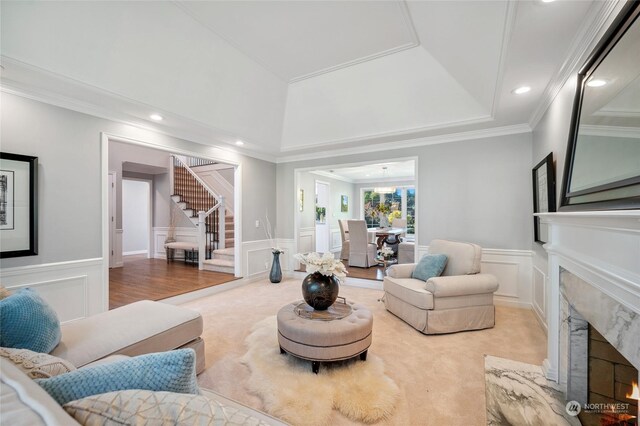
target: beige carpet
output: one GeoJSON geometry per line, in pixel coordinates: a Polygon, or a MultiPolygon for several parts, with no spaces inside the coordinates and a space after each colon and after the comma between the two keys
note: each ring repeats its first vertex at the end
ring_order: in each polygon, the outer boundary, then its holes
{"type": "MultiPolygon", "coordinates": [[[[531,311],[498,306],[496,312],[496,327],[486,330],[431,336],[423,335],[387,311],[379,300],[383,292],[343,285],[339,295],[368,306],[374,315],[373,340],[369,353],[384,360],[386,374],[400,387],[400,399],[392,417],[375,424],[386,425],[486,425],[484,354],[491,355],[537,365],[541,365],[546,353],[546,336],[531,311]]],[[[272,284],[265,280],[182,305],[202,312],[205,323],[204,339],[206,344],[207,368],[199,377],[199,384],[260,410],[265,410],[261,398],[249,391],[249,368],[239,361],[246,351],[245,340],[254,324],[277,313],[278,309],[288,302],[301,299],[301,279],[284,279],[280,284],[272,284]]],[[[357,425],[334,409],[329,425],[357,425]]]]}

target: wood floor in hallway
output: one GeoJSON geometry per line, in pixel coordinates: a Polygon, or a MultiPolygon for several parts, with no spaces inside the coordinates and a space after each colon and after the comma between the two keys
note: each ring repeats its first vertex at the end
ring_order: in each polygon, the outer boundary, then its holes
{"type": "Polygon", "coordinates": [[[198,270],[197,265],[186,264],[181,261],[167,262],[161,259],[149,259],[144,255],[124,256],[124,267],[109,269],[109,308],[112,309],[141,300],[159,300],[232,281],[236,279],[232,274],[198,270]]]}

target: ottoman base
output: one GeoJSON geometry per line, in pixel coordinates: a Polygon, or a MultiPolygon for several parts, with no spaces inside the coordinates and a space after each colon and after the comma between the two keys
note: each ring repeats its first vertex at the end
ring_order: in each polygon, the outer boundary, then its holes
{"type": "Polygon", "coordinates": [[[289,304],[282,308],[277,314],[278,330],[278,340],[281,353],[287,353],[299,358],[312,361],[312,372],[318,373],[320,362],[342,361],[360,356],[361,360],[366,360],[366,354],[372,340],[372,328],[373,318],[370,311],[362,305],[351,304],[352,313],[343,318],[327,321],[309,319],[298,316],[295,311],[297,304],[289,304]]]}

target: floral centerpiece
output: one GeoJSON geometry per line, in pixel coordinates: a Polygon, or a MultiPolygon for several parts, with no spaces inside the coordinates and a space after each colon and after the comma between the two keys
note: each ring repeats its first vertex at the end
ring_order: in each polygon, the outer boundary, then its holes
{"type": "Polygon", "coordinates": [[[339,291],[339,283],[346,277],[347,271],[344,264],[338,259],[335,259],[332,253],[324,253],[322,256],[317,253],[314,252],[306,254],[296,254],[294,258],[306,265],[307,272],[309,273],[302,283],[302,291],[305,302],[316,310],[326,310],[334,303],[337,298],[339,291]]]}
{"type": "Polygon", "coordinates": [[[385,246],[381,248],[380,253],[380,254],[383,258],[388,259],[394,255],[394,251],[391,247],[385,246]]]}

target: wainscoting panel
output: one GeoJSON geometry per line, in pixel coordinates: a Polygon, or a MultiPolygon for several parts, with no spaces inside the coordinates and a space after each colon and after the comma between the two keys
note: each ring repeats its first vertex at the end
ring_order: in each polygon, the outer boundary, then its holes
{"type": "Polygon", "coordinates": [[[242,244],[242,257],[243,277],[248,278],[255,277],[261,275],[268,275],[271,265],[273,256],[272,253],[271,241],[267,239],[244,242],[242,244]]]}
{"type": "Polygon", "coordinates": [[[107,283],[102,283],[103,259],[87,259],[82,260],[3,269],[0,274],[3,286],[14,291],[23,288],[31,288],[40,294],[54,309],[58,315],[61,322],[66,322],[79,319],[102,312],[107,310],[108,302],[105,298],[107,283]]]}
{"type": "Polygon", "coordinates": [[[336,253],[336,252],[340,252],[342,247],[342,240],[341,233],[339,228],[332,228],[330,232],[331,234],[331,252],[336,253]]]}
{"type": "Polygon", "coordinates": [[[546,274],[542,270],[535,266],[533,268],[533,296],[532,303],[534,312],[542,326],[546,329],[546,281],[547,283],[546,274]]]}
{"type": "MultiPolygon", "coordinates": [[[[528,250],[483,249],[481,264],[481,272],[496,275],[500,286],[494,298],[497,303],[517,307],[532,308],[532,252],[528,250]]],[[[428,254],[428,246],[418,246],[418,260],[425,254],[428,254]]]]}
{"type": "Polygon", "coordinates": [[[298,237],[299,239],[298,248],[299,252],[304,253],[315,251],[315,227],[309,227],[307,228],[300,228],[298,237]]]}
{"type": "Polygon", "coordinates": [[[290,239],[278,238],[277,243],[278,247],[284,252],[280,255],[281,265],[283,272],[292,272],[298,267],[299,263],[293,256],[296,254],[295,249],[295,239],[290,239]]]}
{"type": "MultiPolygon", "coordinates": [[[[158,259],[166,259],[166,251],[164,247],[164,244],[168,234],[169,228],[165,227],[153,227],[154,257],[158,259]]],[[[180,227],[175,230],[176,232],[175,237],[176,241],[185,242],[191,242],[198,243],[197,227],[180,227]]],[[[176,250],[176,259],[182,259],[185,253],[181,250],[176,250]]]]}
{"type": "Polygon", "coordinates": [[[499,303],[516,307],[532,308],[532,278],[531,274],[532,266],[532,252],[528,250],[483,249],[481,264],[481,272],[493,274],[497,277],[500,286],[498,290],[495,294],[494,299],[499,303]]]}

